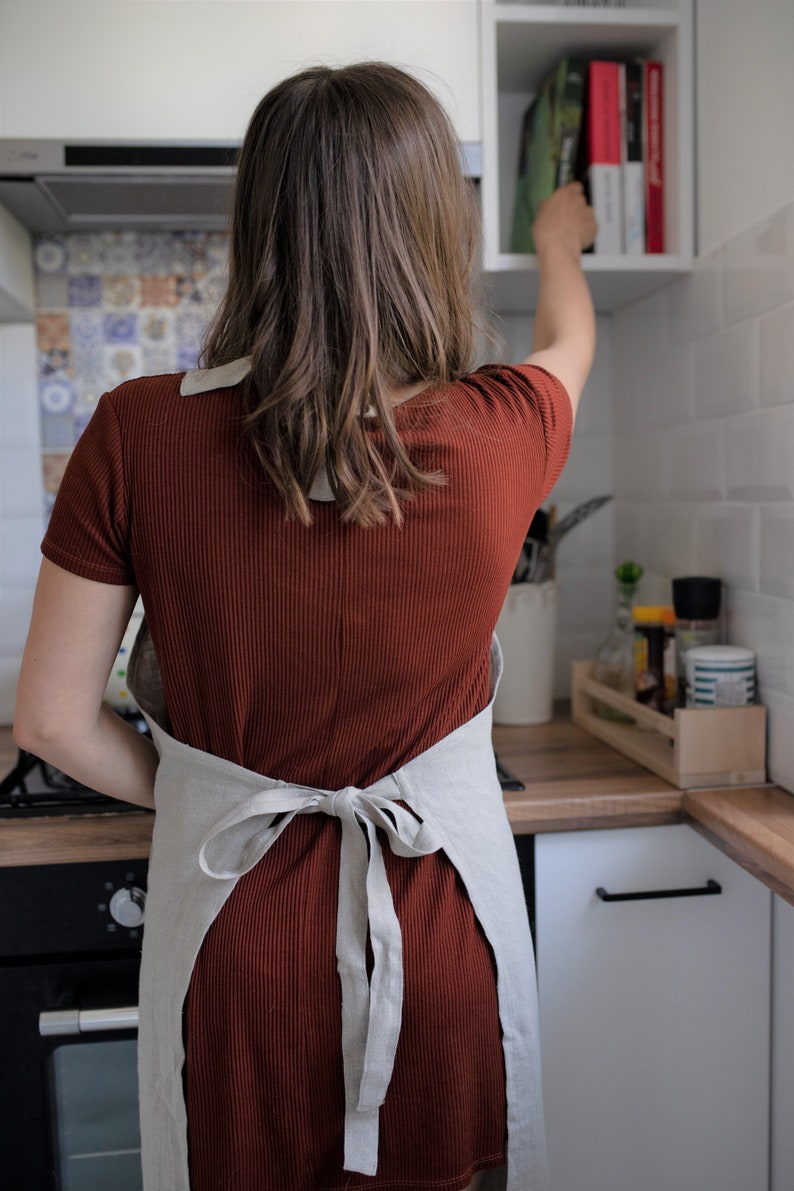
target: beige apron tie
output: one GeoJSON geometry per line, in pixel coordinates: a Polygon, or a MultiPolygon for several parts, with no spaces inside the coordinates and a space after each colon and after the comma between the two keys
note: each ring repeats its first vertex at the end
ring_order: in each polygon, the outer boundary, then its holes
{"type": "Polygon", "coordinates": [[[215,825],[199,850],[199,863],[204,873],[219,880],[237,879],[254,867],[297,814],[323,813],[341,820],[341,841],[336,953],[342,992],[342,1044],[346,1103],[344,1168],[375,1176],[378,1150],[378,1112],[390,1083],[401,1024],[403,991],[402,939],[376,829],[385,832],[393,853],[411,859],[437,851],[442,843],[429,827],[394,800],[401,796],[397,781],[392,775],[363,790],[353,786],[334,792],[286,784],[254,793],[215,825]],[[368,932],[374,960],[371,981],[366,971],[366,949],[368,932]]]}

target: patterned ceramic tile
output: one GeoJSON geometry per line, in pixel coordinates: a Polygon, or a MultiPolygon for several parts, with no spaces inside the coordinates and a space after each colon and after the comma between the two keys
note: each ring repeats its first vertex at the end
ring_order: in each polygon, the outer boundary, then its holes
{"type": "Polygon", "coordinates": [[[74,416],[69,413],[49,413],[42,417],[41,421],[42,429],[42,448],[56,448],[71,449],[75,442],[74,429],[74,416]]]}
{"type": "Polygon", "coordinates": [[[65,239],[66,271],[72,276],[101,274],[103,266],[101,244],[99,239],[96,235],[85,233],[68,235],[65,239]]]}
{"type": "Polygon", "coordinates": [[[41,385],[40,392],[40,401],[42,413],[47,414],[62,414],[72,410],[74,395],[72,385],[68,380],[55,378],[44,380],[41,385]]]}
{"type": "Polygon", "coordinates": [[[140,347],[133,343],[127,344],[106,344],[105,353],[105,367],[104,388],[109,390],[126,381],[141,375],[143,373],[140,347]]]}
{"type": "Polygon", "coordinates": [[[67,299],[69,307],[100,307],[102,303],[102,279],[100,275],[83,274],[68,278],[67,293],[67,299]]]}
{"type": "Polygon", "coordinates": [[[104,308],[119,309],[127,309],[137,307],[139,303],[139,278],[132,276],[104,276],[103,280],[102,293],[102,304],[104,308]]]}
{"type": "MultiPolygon", "coordinates": [[[[170,372],[195,367],[205,329],[223,296],[227,270],[228,237],[224,233],[119,231],[38,237],[34,243],[34,263],[37,286],[37,325],[39,400],[43,447],[48,460],[62,460],[81,434],[102,393],[135,376],[170,372]]],[[[55,462],[49,463],[48,482],[56,486],[61,474],[55,462]]],[[[49,509],[55,488],[46,487],[45,495],[49,509]]]]}
{"type": "Polygon", "coordinates": [[[54,451],[50,450],[42,453],[42,464],[44,487],[46,493],[56,493],[60,484],[67,463],[70,457],[70,451],[54,451]]]}
{"type": "Polygon", "coordinates": [[[139,299],[141,307],[171,307],[176,305],[178,301],[176,278],[173,274],[165,275],[152,274],[140,276],[140,290],[139,299]]]}
{"type": "Polygon", "coordinates": [[[61,274],[55,274],[37,273],[35,278],[36,286],[36,302],[38,310],[62,309],[67,306],[67,284],[66,277],[61,274]]]}
{"type": "Polygon", "coordinates": [[[62,273],[66,267],[67,255],[63,239],[58,237],[43,238],[36,243],[34,250],[34,266],[37,272],[45,274],[55,274],[62,273]]]}
{"type": "Polygon", "coordinates": [[[129,345],[138,343],[138,322],[137,313],[133,312],[116,313],[105,313],[103,320],[103,338],[106,345],[123,344],[129,345]]]}

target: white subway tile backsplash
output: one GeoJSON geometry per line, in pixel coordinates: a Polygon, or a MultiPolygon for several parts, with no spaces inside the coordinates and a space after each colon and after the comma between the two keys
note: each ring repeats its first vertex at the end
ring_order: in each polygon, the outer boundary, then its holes
{"type": "Polygon", "coordinates": [[[727,497],[734,500],[779,501],[794,499],[794,406],[787,409],[770,409],[728,419],[724,426],[727,444],[727,497]]]}
{"type": "Polygon", "coordinates": [[[758,589],[758,537],[758,508],[750,504],[733,504],[720,502],[699,508],[696,513],[697,533],[697,573],[719,575],[726,584],[739,589],[754,591],[758,589]]]}
{"type": "Polygon", "coordinates": [[[730,240],[724,248],[724,306],[726,323],[738,322],[770,311],[794,299],[794,203],[730,240]]]}
{"type": "Polygon", "coordinates": [[[654,505],[620,497],[615,503],[614,509],[615,525],[615,545],[613,557],[616,565],[626,561],[634,561],[647,569],[653,564],[653,545],[649,539],[649,526],[654,505]]]}
{"type": "Polygon", "coordinates": [[[694,410],[697,418],[717,417],[750,410],[758,405],[759,385],[759,330],[757,321],[749,321],[706,337],[695,344],[695,375],[694,410]]]}
{"type": "Polygon", "coordinates": [[[794,303],[790,303],[760,319],[760,399],[762,407],[794,402],[794,303]]]}
{"type": "Polygon", "coordinates": [[[667,440],[669,479],[671,493],[676,500],[718,500],[725,495],[725,438],[723,426],[714,421],[671,430],[667,440]]]}
{"type": "Polygon", "coordinates": [[[613,445],[614,461],[613,469],[615,494],[620,496],[646,501],[661,500],[669,495],[668,461],[669,455],[669,433],[656,430],[651,432],[616,437],[613,445]]]}
{"type": "Polygon", "coordinates": [[[648,524],[648,541],[644,549],[645,561],[638,559],[648,571],[665,573],[671,576],[692,573],[692,564],[696,556],[695,506],[669,502],[652,506],[648,524]]]}
{"type": "Polygon", "coordinates": [[[763,507],[760,511],[760,590],[766,594],[794,600],[794,503],[763,507]]]}
{"type": "Polygon", "coordinates": [[[562,623],[568,626],[568,631],[576,632],[604,630],[604,636],[613,622],[615,607],[615,580],[609,572],[594,573],[591,568],[572,567],[559,572],[560,595],[558,612],[562,623]]]}
{"type": "Polygon", "coordinates": [[[668,287],[664,291],[666,299],[669,342],[670,347],[681,347],[720,329],[723,324],[723,253],[721,249],[697,261],[692,272],[668,287]]]}
{"type": "Polygon", "coordinates": [[[794,603],[785,599],[772,598],[765,595],[728,588],[725,593],[725,623],[727,640],[731,643],[753,649],[756,654],[759,684],[767,694],[771,690],[794,697],[794,603]]]}

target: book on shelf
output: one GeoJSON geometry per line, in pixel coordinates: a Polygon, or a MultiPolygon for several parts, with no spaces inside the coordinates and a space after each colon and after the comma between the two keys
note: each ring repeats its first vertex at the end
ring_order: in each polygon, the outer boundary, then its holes
{"type": "Polygon", "coordinates": [[[643,62],[643,152],[645,168],[645,252],[650,253],[661,253],[665,252],[664,237],[663,87],[663,64],[659,61],[649,60],[643,62]]]}
{"type": "Polygon", "coordinates": [[[540,204],[557,188],[574,179],[582,124],[586,64],[579,59],[563,58],[554,72],[546,78],[524,115],[520,137],[519,160],[511,239],[511,251],[517,253],[535,253],[532,229],[540,204]]]}
{"type": "Polygon", "coordinates": [[[598,222],[598,230],[593,251],[599,255],[617,255],[624,252],[623,204],[622,137],[620,65],[617,61],[595,60],[588,63],[586,114],[586,180],[591,204],[598,222]]]}
{"type": "Polygon", "coordinates": [[[643,86],[644,64],[639,59],[620,64],[622,119],[624,250],[629,255],[643,254],[645,250],[645,172],[643,154],[643,86]]]}

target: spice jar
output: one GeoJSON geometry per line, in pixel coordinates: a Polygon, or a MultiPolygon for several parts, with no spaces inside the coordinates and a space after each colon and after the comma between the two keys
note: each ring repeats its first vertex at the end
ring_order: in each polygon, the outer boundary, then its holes
{"type": "Polygon", "coordinates": [[[675,619],[677,686],[677,706],[686,706],[687,677],[686,672],[686,652],[692,648],[721,644],[722,634],[720,617],[722,582],[720,578],[701,576],[691,576],[673,579],[672,584],[675,619]]]}
{"type": "Polygon", "coordinates": [[[665,675],[664,671],[666,630],[664,621],[665,609],[661,606],[634,606],[633,611],[634,641],[635,699],[661,712],[665,710],[665,675]]]}

